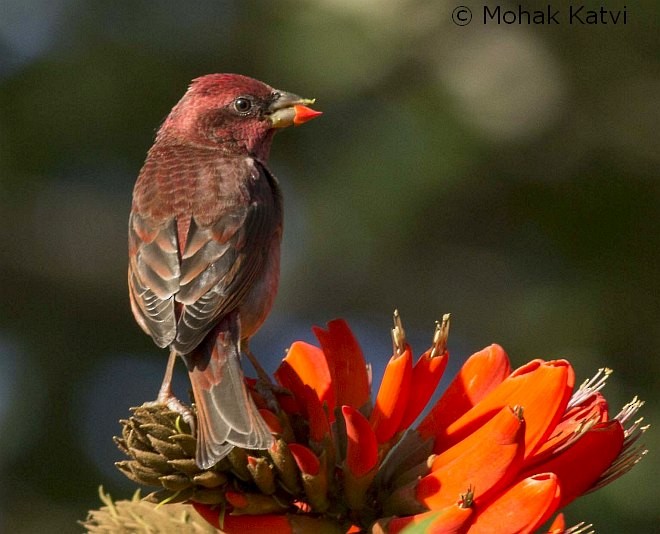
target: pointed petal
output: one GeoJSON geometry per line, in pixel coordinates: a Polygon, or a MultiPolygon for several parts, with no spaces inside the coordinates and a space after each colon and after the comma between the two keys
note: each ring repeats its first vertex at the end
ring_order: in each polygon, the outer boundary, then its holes
{"type": "Polygon", "coordinates": [[[316,512],[325,512],[328,508],[330,504],[328,497],[328,484],[327,455],[323,453],[320,460],[309,448],[299,444],[290,443],[289,447],[301,473],[301,477],[303,486],[308,502],[316,512]]]}
{"type": "Polygon", "coordinates": [[[277,513],[284,513],[288,508],[288,504],[282,502],[274,496],[270,495],[266,495],[259,493],[245,493],[237,491],[228,491],[224,492],[226,500],[233,508],[232,514],[263,515],[277,513]]]}
{"type": "Polygon", "coordinates": [[[566,411],[552,433],[526,461],[526,465],[532,466],[547,460],[553,455],[562,450],[581,436],[582,431],[594,424],[608,421],[608,408],[606,399],[599,393],[595,393],[581,405],[573,406],[566,411]]]}
{"type": "Polygon", "coordinates": [[[281,435],[283,432],[283,428],[280,420],[272,411],[268,409],[263,408],[258,410],[264,421],[272,434],[281,435]]]}
{"type": "Polygon", "coordinates": [[[375,435],[368,421],[360,412],[349,406],[342,406],[342,411],[345,422],[347,439],[346,458],[343,467],[343,486],[344,498],[350,510],[361,510],[366,504],[367,492],[378,470],[378,447],[375,435]]]}
{"type": "Polygon", "coordinates": [[[520,406],[523,410],[526,422],[525,441],[525,457],[530,456],[535,449],[554,428],[565,411],[574,383],[574,372],[568,361],[562,360],[551,361],[533,360],[512,373],[478,404],[445,429],[441,429],[436,437],[435,452],[439,452],[460,441],[486,422],[504,406],[520,406]]]}
{"type": "Polygon", "coordinates": [[[505,406],[491,419],[473,433],[450,448],[442,452],[436,456],[431,464],[431,471],[441,469],[464,456],[467,453],[485,445],[487,441],[493,441],[504,444],[514,442],[518,439],[519,434],[524,434],[525,430],[524,417],[520,417],[518,413],[509,406],[505,406]]]}
{"type": "Polygon", "coordinates": [[[299,341],[292,344],[279,368],[275,373],[275,376],[281,384],[296,393],[288,384],[283,384],[280,379],[286,382],[290,382],[290,370],[286,369],[287,365],[297,375],[302,383],[311,387],[316,393],[321,403],[327,402],[329,411],[333,412],[335,405],[335,399],[334,390],[331,381],[331,376],[324,352],[319,348],[304,342],[299,341]]]}
{"type": "Polygon", "coordinates": [[[293,121],[294,125],[297,126],[309,121],[323,114],[323,112],[317,111],[313,109],[303,105],[295,105],[294,107],[295,115],[293,121]]]}
{"type": "Polygon", "coordinates": [[[292,454],[301,473],[313,475],[318,475],[320,468],[320,461],[313,451],[303,445],[296,443],[289,443],[288,446],[292,454]]]}
{"type": "Polygon", "coordinates": [[[443,395],[436,403],[429,413],[418,426],[419,433],[425,438],[435,436],[438,431],[457,419],[475,405],[510,374],[510,366],[508,356],[499,345],[494,344],[472,355],[464,364],[443,395]]]}
{"type": "Polygon", "coordinates": [[[548,529],[548,534],[561,534],[565,531],[566,525],[564,515],[563,513],[559,513],[554,519],[548,529]]]}
{"type": "Polygon", "coordinates": [[[519,471],[522,462],[525,428],[523,421],[511,408],[505,407],[484,427],[485,431],[477,432],[479,439],[470,441],[464,448],[461,442],[454,447],[463,449],[460,454],[452,453],[453,459],[447,462],[445,458],[439,457],[438,465],[434,463],[432,472],[420,480],[416,489],[416,499],[431,509],[440,509],[457,502],[467,486],[475,488],[475,497],[477,501],[484,499],[510,482],[519,471]]]}
{"type": "Polygon", "coordinates": [[[337,318],[327,324],[327,330],[314,326],[313,331],[320,343],[327,361],[334,389],[336,405],[349,405],[360,408],[368,404],[370,400],[370,386],[366,363],[364,359],[362,351],[353,334],[345,321],[337,318]]]}
{"type": "Polygon", "coordinates": [[[408,402],[399,427],[400,432],[409,428],[422,411],[435,391],[447,365],[449,354],[446,347],[449,323],[449,319],[447,315],[437,326],[433,346],[421,356],[413,367],[411,383],[413,386],[410,391],[408,402]]]}
{"type": "Polygon", "coordinates": [[[623,447],[624,431],[619,421],[615,420],[604,423],[596,424],[574,443],[559,454],[547,461],[534,466],[527,472],[551,472],[556,474],[562,489],[561,506],[563,507],[590,489],[602,474],[619,455],[623,447]]]}
{"type": "Polygon", "coordinates": [[[342,411],[346,425],[347,440],[346,459],[345,464],[347,468],[354,476],[359,478],[364,476],[368,473],[377,465],[378,459],[378,447],[376,437],[367,419],[359,412],[354,408],[350,406],[342,406],[342,411]]]}
{"type": "MultiPolygon", "coordinates": [[[[276,372],[275,377],[279,383],[293,393],[294,398],[296,402],[293,407],[289,401],[288,408],[283,404],[283,409],[289,413],[302,413],[310,426],[310,439],[315,442],[321,442],[326,435],[330,432],[330,423],[329,418],[334,415],[320,403],[319,392],[310,385],[303,383],[302,379],[288,361],[283,361],[276,372]]],[[[327,408],[328,404],[326,401],[325,405],[327,408]]]]}
{"type": "Polygon", "coordinates": [[[524,479],[507,490],[481,509],[477,509],[473,522],[468,530],[468,534],[488,534],[502,531],[502,526],[506,524],[506,531],[514,533],[531,533],[543,523],[556,510],[559,500],[559,487],[557,479],[553,473],[543,473],[524,479]]]}
{"type": "Polygon", "coordinates": [[[330,421],[329,419],[331,415],[327,409],[322,406],[315,394],[307,385],[304,394],[305,410],[307,414],[307,421],[309,425],[309,439],[311,443],[321,443],[325,437],[330,436],[330,421]]]}
{"type": "MultiPolygon", "coordinates": [[[[303,411],[298,400],[294,395],[289,393],[290,389],[289,392],[282,392],[276,391],[274,392],[276,400],[283,412],[290,415],[295,414],[299,414],[303,413],[303,411]]],[[[275,377],[278,383],[282,384],[281,377],[279,378],[275,377]]],[[[288,389],[286,386],[282,386],[288,389]]]]}
{"type": "Polygon", "coordinates": [[[376,399],[374,408],[370,418],[370,422],[379,443],[385,443],[390,440],[399,428],[400,423],[407,406],[412,375],[412,354],[410,346],[406,344],[402,354],[393,355],[386,367],[376,399]]]}

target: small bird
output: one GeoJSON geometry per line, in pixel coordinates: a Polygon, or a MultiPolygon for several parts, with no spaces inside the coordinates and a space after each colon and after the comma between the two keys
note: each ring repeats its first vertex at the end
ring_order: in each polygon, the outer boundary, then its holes
{"type": "Polygon", "coordinates": [[[212,74],[196,78],[162,124],[136,181],[129,221],[129,256],[128,283],[132,311],[138,323],[160,348],[169,347],[170,354],[163,382],[156,401],[185,414],[187,409],[171,392],[171,378],[177,354],[187,365],[197,413],[197,464],[206,470],[224,457],[235,446],[251,449],[267,449],[273,441],[271,435],[246,388],[240,361],[241,350],[259,367],[249,351],[248,340],[259,328],[271,309],[278,287],[283,216],[282,197],[278,182],[266,166],[273,136],[278,129],[303,123],[321,114],[307,106],[314,101],[275,89],[255,79],[235,74],[212,74]]]}

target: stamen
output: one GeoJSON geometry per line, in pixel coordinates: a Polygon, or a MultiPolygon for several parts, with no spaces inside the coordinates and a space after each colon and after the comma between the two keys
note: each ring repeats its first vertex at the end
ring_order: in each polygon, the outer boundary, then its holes
{"type": "Polygon", "coordinates": [[[585,524],[585,522],[581,522],[565,530],[564,529],[564,534],[595,534],[595,530],[592,529],[593,525],[591,524],[585,524]]]}
{"type": "Polygon", "coordinates": [[[577,406],[585,402],[594,394],[602,389],[605,385],[609,377],[613,371],[608,368],[600,368],[595,376],[590,379],[585,380],[571,398],[568,404],[567,409],[577,406]]]}
{"type": "Polygon", "coordinates": [[[442,354],[446,351],[446,348],[449,331],[451,314],[443,314],[442,323],[436,321],[436,325],[434,333],[430,357],[433,358],[442,354]]]}
{"type": "MultiPolygon", "coordinates": [[[[639,418],[633,422],[628,428],[624,428],[624,440],[621,452],[608,469],[604,471],[597,481],[588,491],[591,492],[605,486],[631,470],[649,451],[643,445],[632,447],[646,431],[651,425],[646,425],[642,426],[643,418],[639,418]]],[[[644,402],[636,397],[633,400],[626,404],[615,418],[623,425],[637,412],[644,402]]]]}
{"type": "Polygon", "coordinates": [[[398,310],[394,310],[393,317],[394,326],[392,330],[393,350],[397,355],[401,355],[405,350],[406,340],[405,333],[400,316],[398,310]]]}

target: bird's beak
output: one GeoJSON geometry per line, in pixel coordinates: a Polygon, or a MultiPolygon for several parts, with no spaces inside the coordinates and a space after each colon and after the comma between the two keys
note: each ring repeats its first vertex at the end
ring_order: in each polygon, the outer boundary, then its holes
{"type": "Polygon", "coordinates": [[[294,94],[280,91],[270,105],[268,117],[270,119],[273,128],[284,128],[293,125],[300,125],[322,114],[323,113],[307,107],[315,102],[315,99],[308,99],[302,98],[294,94]]]}

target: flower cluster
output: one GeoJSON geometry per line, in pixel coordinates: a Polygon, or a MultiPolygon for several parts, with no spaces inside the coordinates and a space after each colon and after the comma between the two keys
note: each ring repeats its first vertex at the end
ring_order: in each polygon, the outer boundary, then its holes
{"type": "MultiPolygon", "coordinates": [[[[204,473],[193,466],[194,441],[172,418],[169,432],[163,424],[159,436],[150,435],[152,413],[144,422],[126,421],[120,448],[133,459],[119,463],[121,470],[137,482],[164,486],[156,500],[189,501],[208,522],[226,532],[280,533],[413,532],[533,532],[547,522],[556,512],[581,495],[605,485],[630,469],[646,453],[636,442],[646,428],[634,416],[642,403],[635,399],[612,417],[601,391],[610,372],[605,369],[576,389],[573,369],[567,360],[534,360],[512,371],[505,351],[494,344],[472,355],[428,413],[417,422],[435,392],[448,360],[447,342],[449,315],[437,324],[432,346],[415,361],[396,311],[392,333],[394,349],[372,403],[370,369],[352,332],[343,320],[330,321],[325,329],[313,328],[320,346],[294,342],[275,374],[277,386],[250,381],[252,393],[276,440],[270,451],[234,450],[228,459],[204,473]]],[[[550,526],[550,532],[578,532],[565,528],[561,513],[550,526]]]]}

